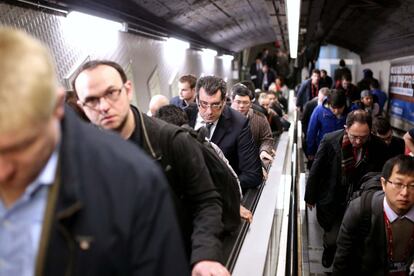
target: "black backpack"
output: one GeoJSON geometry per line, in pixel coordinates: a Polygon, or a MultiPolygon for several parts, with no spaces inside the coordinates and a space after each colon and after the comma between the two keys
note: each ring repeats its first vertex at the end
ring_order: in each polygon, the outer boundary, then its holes
{"type": "Polygon", "coordinates": [[[183,127],[179,128],[170,124],[165,124],[161,130],[160,141],[159,141],[161,148],[171,147],[171,138],[178,134],[180,132],[185,132],[189,134],[200,147],[207,167],[211,177],[222,199],[222,221],[224,225],[224,230],[228,232],[235,231],[241,223],[240,212],[240,201],[241,197],[238,182],[226,164],[218,155],[209,142],[205,139],[205,135],[203,131],[198,132],[190,128],[183,127]],[[170,133],[175,131],[175,134],[170,133]]]}
{"type": "Polygon", "coordinates": [[[362,241],[369,233],[371,226],[372,204],[372,199],[375,192],[382,190],[382,187],[380,179],[382,174],[379,172],[369,172],[363,176],[359,182],[359,189],[353,193],[349,201],[348,200],[348,205],[353,200],[359,197],[361,198],[361,202],[362,218],[359,225],[359,234],[362,241]]]}

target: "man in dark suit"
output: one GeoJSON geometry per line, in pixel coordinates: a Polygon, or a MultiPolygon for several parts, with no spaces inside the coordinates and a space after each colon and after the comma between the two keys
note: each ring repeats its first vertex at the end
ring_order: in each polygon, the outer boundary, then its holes
{"type": "Polygon", "coordinates": [[[328,75],[326,70],[325,69],[321,69],[320,71],[320,75],[319,88],[321,88],[326,87],[330,89],[333,85],[333,81],[331,77],[328,75]]]}
{"type": "Polygon", "coordinates": [[[172,104],[183,109],[187,107],[190,103],[194,103],[195,101],[195,87],[197,79],[195,76],[190,74],[191,75],[185,75],[181,76],[178,82],[179,95],[174,97],[170,100],[170,104],[172,104]]]}
{"type": "Polygon", "coordinates": [[[382,176],[380,180],[383,190],[375,192],[369,201],[369,197],[363,194],[351,202],[345,214],[340,230],[337,242],[338,247],[333,267],[333,275],[409,275],[408,272],[413,270],[414,249],[413,244],[414,218],[414,157],[399,155],[386,162],[382,171],[382,176]],[[370,206],[370,213],[368,208],[363,206],[370,206]]]}
{"type": "MultiPolygon", "coordinates": [[[[259,79],[258,78],[260,73],[262,69],[262,65],[261,54],[258,54],[255,59],[255,62],[251,64],[249,72],[250,74],[250,78],[256,88],[261,88],[259,83],[259,79]]],[[[254,92],[254,89],[253,90],[254,92]]]]}
{"type": "Polygon", "coordinates": [[[268,91],[269,87],[271,84],[271,83],[275,82],[276,74],[273,70],[273,69],[269,67],[269,64],[263,63],[263,65],[262,70],[258,72],[258,83],[259,87],[256,87],[264,91],[268,91]]]}
{"type": "Polygon", "coordinates": [[[400,154],[404,154],[405,150],[405,144],[403,139],[399,137],[394,136],[393,133],[391,126],[389,122],[390,121],[385,118],[381,117],[377,117],[379,118],[374,119],[373,128],[373,133],[382,140],[383,140],[387,147],[389,155],[389,159],[400,154]]]}
{"type": "Polygon", "coordinates": [[[239,177],[242,189],[257,187],[262,182],[262,172],[258,148],[254,143],[248,122],[248,119],[238,112],[225,105],[226,83],[220,78],[212,76],[207,76],[199,79],[196,86],[196,94],[197,106],[193,106],[186,109],[190,121],[190,125],[197,130],[205,125],[209,130],[209,137],[211,141],[218,145],[239,177]]]}
{"type": "Polygon", "coordinates": [[[384,143],[377,137],[371,133],[372,123],[372,118],[368,113],[362,110],[357,110],[350,113],[347,117],[345,130],[340,130],[326,134],[321,142],[310,171],[306,186],[305,200],[310,210],[316,205],[317,216],[318,222],[324,230],[324,250],[322,258],[322,265],[328,267],[332,264],[336,247],[336,240],[343,215],[344,215],[346,205],[353,191],[358,189],[359,180],[368,172],[376,171],[380,171],[388,157],[387,150],[384,143]]]}

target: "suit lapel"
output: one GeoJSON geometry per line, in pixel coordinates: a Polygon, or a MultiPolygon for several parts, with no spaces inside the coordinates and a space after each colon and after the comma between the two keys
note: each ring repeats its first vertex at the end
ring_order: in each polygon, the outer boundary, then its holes
{"type": "Polygon", "coordinates": [[[228,106],[225,106],[222,114],[219,119],[216,127],[212,136],[211,141],[215,143],[215,144],[219,144],[222,140],[226,133],[231,132],[232,130],[231,117],[231,113],[228,106]]]}

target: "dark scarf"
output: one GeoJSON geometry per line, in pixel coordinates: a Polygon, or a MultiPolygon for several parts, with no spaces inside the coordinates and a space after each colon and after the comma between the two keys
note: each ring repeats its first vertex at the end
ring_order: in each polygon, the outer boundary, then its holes
{"type": "Polygon", "coordinates": [[[355,164],[356,162],[355,157],[353,152],[353,148],[346,131],[344,131],[342,142],[342,170],[343,175],[347,175],[352,174],[355,168],[355,164]]]}
{"type": "Polygon", "coordinates": [[[352,146],[347,133],[348,132],[344,131],[344,135],[342,141],[342,168],[343,174],[347,175],[348,174],[352,174],[357,167],[363,162],[366,162],[367,160],[368,155],[368,151],[365,145],[362,146],[361,153],[361,158],[357,161],[358,150],[352,146]]]}
{"type": "Polygon", "coordinates": [[[358,153],[357,149],[353,147],[349,139],[348,135],[346,131],[344,131],[344,135],[342,141],[342,159],[341,163],[342,167],[342,186],[348,188],[345,188],[346,192],[346,199],[345,203],[347,202],[357,187],[356,186],[359,179],[355,179],[358,174],[357,170],[360,165],[367,162],[368,155],[368,151],[366,145],[368,141],[362,146],[360,159],[357,162],[358,153]]]}

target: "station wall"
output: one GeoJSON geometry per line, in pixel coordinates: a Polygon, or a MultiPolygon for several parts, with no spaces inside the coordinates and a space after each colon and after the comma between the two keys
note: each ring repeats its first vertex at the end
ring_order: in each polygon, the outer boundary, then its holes
{"type": "Polygon", "coordinates": [[[0,2],[0,25],[10,26],[24,30],[46,44],[49,48],[55,60],[57,72],[59,79],[66,89],[70,90],[70,78],[81,64],[90,59],[109,59],[120,63],[125,69],[128,75],[132,79],[135,86],[135,94],[134,103],[142,110],[146,112],[151,95],[162,94],[168,97],[177,95],[178,90],[176,86],[178,78],[182,75],[191,73],[197,76],[213,74],[222,78],[227,81],[229,86],[233,84],[232,62],[218,57],[204,55],[199,51],[191,49],[176,49],[165,41],[147,38],[126,32],[117,31],[113,32],[108,28],[78,21],[72,23],[67,17],[53,14],[39,9],[24,8],[0,2]]]}

